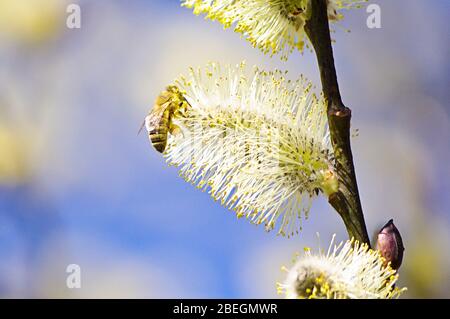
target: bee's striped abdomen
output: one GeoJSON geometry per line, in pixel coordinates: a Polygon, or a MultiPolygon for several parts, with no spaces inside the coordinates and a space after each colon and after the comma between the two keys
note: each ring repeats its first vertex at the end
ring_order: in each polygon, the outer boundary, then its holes
{"type": "Polygon", "coordinates": [[[153,146],[158,152],[163,153],[167,144],[167,140],[168,128],[170,124],[170,111],[168,107],[159,107],[155,104],[155,109],[150,113],[146,119],[146,124],[150,140],[153,146]]]}
{"type": "Polygon", "coordinates": [[[167,138],[168,130],[166,129],[161,127],[159,129],[149,133],[149,136],[153,146],[158,152],[163,153],[167,144],[167,138]]]}

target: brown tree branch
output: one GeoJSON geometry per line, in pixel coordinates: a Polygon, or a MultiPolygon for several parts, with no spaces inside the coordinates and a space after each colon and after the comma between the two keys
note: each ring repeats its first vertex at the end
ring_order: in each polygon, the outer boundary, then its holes
{"type": "Polygon", "coordinates": [[[340,185],[339,191],[329,197],[329,202],[340,215],[343,220],[349,235],[359,241],[370,245],[369,237],[367,232],[360,200],[354,167],[350,141],[350,128],[351,110],[343,104],[340,93],[337,78],[334,61],[327,12],[327,0],[311,0],[311,16],[305,26],[305,30],[316,53],[320,72],[323,93],[327,103],[327,111],[331,140],[336,160],[336,168],[340,185]]]}

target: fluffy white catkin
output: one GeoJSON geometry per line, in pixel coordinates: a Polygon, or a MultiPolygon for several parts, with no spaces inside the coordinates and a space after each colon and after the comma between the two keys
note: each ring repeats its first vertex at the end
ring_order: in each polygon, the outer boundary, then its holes
{"type": "Polygon", "coordinates": [[[336,191],[338,186],[334,171],[334,161],[330,144],[324,100],[315,96],[311,91],[312,86],[303,76],[295,81],[286,80],[282,71],[267,72],[256,69],[248,73],[244,64],[223,67],[212,62],[204,69],[191,69],[188,75],[180,77],[173,84],[181,93],[188,106],[172,116],[172,125],[177,127],[177,134],[169,134],[167,147],[164,154],[169,165],[177,166],[181,175],[185,180],[210,193],[212,197],[236,212],[238,217],[244,216],[256,224],[264,223],[269,231],[279,224],[278,233],[291,235],[300,229],[300,217],[303,211],[307,215],[313,197],[320,193],[328,195],[336,191]]]}
{"type": "MultiPolygon", "coordinates": [[[[257,47],[264,52],[272,55],[281,53],[281,59],[287,59],[288,55],[295,49],[303,51],[306,41],[306,36],[304,28],[306,22],[311,14],[310,9],[310,0],[183,0],[181,5],[193,9],[194,14],[204,14],[207,19],[217,21],[227,28],[234,27],[234,31],[240,33],[255,47],[257,47]]],[[[341,12],[344,9],[356,8],[361,7],[366,0],[327,0],[327,7],[328,17],[331,22],[342,20],[343,16],[341,12]]]]}
{"type": "Polygon", "coordinates": [[[282,268],[288,272],[284,283],[278,283],[278,292],[289,298],[349,299],[388,299],[397,298],[407,289],[395,287],[398,277],[396,271],[386,264],[384,259],[378,251],[372,250],[365,244],[361,244],[352,240],[333,246],[334,236],[327,252],[312,253],[309,248],[305,249],[304,255],[298,258],[294,265],[290,269],[282,268]]]}

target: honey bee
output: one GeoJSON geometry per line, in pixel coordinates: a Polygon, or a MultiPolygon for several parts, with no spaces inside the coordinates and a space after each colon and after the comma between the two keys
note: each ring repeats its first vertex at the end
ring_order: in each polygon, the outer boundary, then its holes
{"type": "Polygon", "coordinates": [[[175,86],[168,86],[157,98],[152,109],[147,116],[144,123],[147,130],[149,138],[153,146],[158,152],[163,153],[167,144],[168,133],[175,135],[181,131],[179,127],[172,123],[173,116],[186,108],[188,104],[178,88],[175,86]]]}

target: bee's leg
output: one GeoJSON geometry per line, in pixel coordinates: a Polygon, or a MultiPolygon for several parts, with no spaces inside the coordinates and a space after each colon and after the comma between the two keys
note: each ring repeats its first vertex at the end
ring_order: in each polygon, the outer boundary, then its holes
{"type": "Polygon", "coordinates": [[[177,135],[181,133],[182,132],[180,127],[172,123],[171,122],[169,129],[170,134],[173,135],[177,135]]]}

